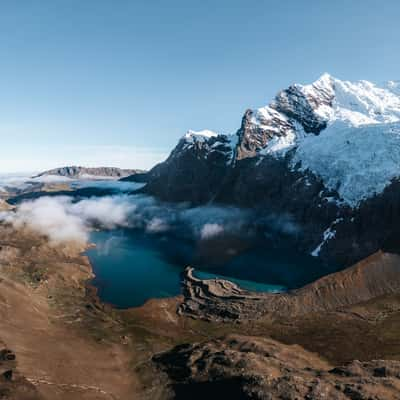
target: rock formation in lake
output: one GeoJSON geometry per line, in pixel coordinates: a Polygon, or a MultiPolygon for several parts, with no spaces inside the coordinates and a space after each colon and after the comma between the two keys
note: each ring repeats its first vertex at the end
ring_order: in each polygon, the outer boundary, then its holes
{"type": "Polygon", "coordinates": [[[241,126],[235,135],[224,135],[207,131],[197,132],[189,131],[180,141],[166,161],[155,166],[148,174],[149,182],[143,191],[169,201],[190,201],[195,204],[216,202],[260,209],[268,213],[290,215],[303,231],[293,240],[302,250],[333,264],[349,265],[375,252],[390,243],[393,250],[400,250],[400,245],[393,246],[398,234],[400,219],[400,99],[396,84],[378,86],[366,81],[353,82],[343,81],[326,74],[310,85],[293,85],[279,93],[268,106],[245,112],[241,126]]]}
{"type": "Polygon", "coordinates": [[[136,174],[141,174],[145,171],[137,169],[123,169],[112,167],[96,167],[92,168],[79,166],[67,166],[49,170],[39,174],[34,178],[49,176],[59,176],[74,179],[119,179],[135,175],[136,174]]]}

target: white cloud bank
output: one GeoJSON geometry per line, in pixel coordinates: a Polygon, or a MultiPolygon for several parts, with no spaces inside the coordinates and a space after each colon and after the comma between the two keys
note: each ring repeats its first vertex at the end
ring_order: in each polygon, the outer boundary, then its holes
{"type": "Polygon", "coordinates": [[[200,235],[202,239],[209,239],[222,234],[224,232],[224,228],[220,224],[212,223],[207,223],[202,227],[200,235]]]}
{"type": "Polygon", "coordinates": [[[116,196],[96,199],[90,199],[84,200],[74,203],[72,197],[43,197],[33,201],[27,201],[18,206],[15,212],[4,212],[0,214],[0,219],[6,222],[12,223],[17,228],[27,227],[41,234],[48,236],[52,242],[74,241],[79,242],[87,242],[90,230],[96,227],[104,229],[112,229],[118,227],[128,226],[128,217],[131,212],[135,208],[135,204],[130,203],[126,196],[116,196]]]}
{"type": "Polygon", "coordinates": [[[86,242],[88,238],[88,231],[84,220],[78,216],[69,213],[68,209],[71,204],[68,198],[54,198],[44,197],[35,201],[22,203],[15,212],[3,212],[0,217],[6,222],[12,223],[17,228],[27,227],[41,234],[48,236],[52,242],[73,241],[82,242],[86,242]]]}
{"type": "MultiPolygon", "coordinates": [[[[18,228],[26,227],[48,237],[54,243],[69,241],[85,242],[89,240],[90,231],[97,228],[102,229],[128,228],[141,229],[149,234],[162,234],[169,233],[186,238],[191,238],[195,240],[208,240],[222,235],[253,236],[259,228],[256,221],[260,221],[251,211],[230,207],[206,206],[191,208],[181,204],[175,205],[159,202],[151,197],[143,195],[128,195],[118,194],[118,195],[84,199],[76,202],[72,197],[61,196],[53,197],[42,197],[38,199],[21,203],[14,211],[5,211],[0,213],[0,221],[9,222],[18,228]]],[[[288,221],[278,221],[278,227],[273,226],[277,224],[276,218],[271,220],[266,224],[273,229],[288,231],[288,221]]]]}

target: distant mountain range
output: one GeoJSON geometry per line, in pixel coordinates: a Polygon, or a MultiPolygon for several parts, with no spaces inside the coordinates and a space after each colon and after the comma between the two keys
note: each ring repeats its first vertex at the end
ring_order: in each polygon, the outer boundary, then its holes
{"type": "Polygon", "coordinates": [[[67,166],[49,170],[41,173],[34,177],[35,178],[49,176],[60,176],[75,179],[119,179],[135,175],[144,173],[146,171],[135,169],[123,169],[111,167],[101,167],[91,168],[79,166],[67,166]]]}
{"type": "Polygon", "coordinates": [[[295,84],[280,92],[268,106],[245,111],[240,128],[234,135],[219,134],[208,130],[199,132],[191,131],[183,136],[166,161],[155,166],[147,175],[148,183],[144,191],[167,201],[190,201],[195,204],[214,202],[257,208],[277,215],[288,215],[300,228],[302,233],[294,238],[301,249],[330,262],[349,265],[385,246],[400,250],[400,243],[397,238],[400,224],[400,84],[394,80],[379,86],[367,81],[348,82],[324,74],[314,83],[307,85],[295,84]]]}

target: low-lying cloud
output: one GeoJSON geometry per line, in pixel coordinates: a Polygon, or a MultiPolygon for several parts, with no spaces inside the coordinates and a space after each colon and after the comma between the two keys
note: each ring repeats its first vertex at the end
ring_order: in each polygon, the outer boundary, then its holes
{"type": "Polygon", "coordinates": [[[91,230],[95,228],[110,229],[129,226],[128,220],[129,214],[134,210],[135,206],[124,196],[107,197],[94,199],[81,200],[75,203],[71,197],[59,196],[61,197],[42,197],[33,201],[26,201],[20,204],[14,212],[3,212],[0,217],[6,222],[12,223],[17,228],[26,227],[49,237],[52,242],[70,241],[87,242],[91,230]]]}
{"type": "Polygon", "coordinates": [[[158,217],[155,217],[148,222],[146,228],[146,232],[149,233],[159,233],[169,231],[170,227],[167,222],[162,219],[158,217]]]}
{"type": "Polygon", "coordinates": [[[23,190],[32,187],[32,183],[30,182],[29,181],[29,176],[26,174],[0,174],[0,192],[4,192],[6,193],[10,191],[11,190],[23,190]]]}
{"type": "Polygon", "coordinates": [[[92,199],[87,199],[74,203],[70,200],[67,204],[67,214],[81,218],[84,222],[86,226],[103,228],[104,229],[114,229],[118,227],[129,227],[129,215],[135,211],[136,205],[132,202],[128,196],[109,196],[105,197],[92,199]]]}
{"type": "Polygon", "coordinates": [[[200,235],[202,239],[209,239],[220,235],[224,232],[224,228],[220,224],[212,223],[206,223],[201,230],[201,234],[200,235]]]}
{"type": "Polygon", "coordinates": [[[69,207],[71,204],[68,198],[53,198],[46,197],[33,201],[25,202],[20,205],[15,212],[2,212],[2,219],[6,222],[12,223],[17,228],[22,228],[27,227],[43,235],[48,236],[51,241],[56,242],[69,241],[86,242],[88,238],[88,230],[83,219],[79,216],[69,213],[69,207]]]}
{"type": "MultiPolygon", "coordinates": [[[[77,201],[71,197],[62,196],[50,197],[42,197],[36,200],[23,202],[13,211],[0,213],[0,220],[11,223],[17,228],[26,227],[39,233],[48,236],[51,242],[73,241],[88,242],[91,229],[102,229],[107,230],[121,228],[141,229],[149,234],[171,234],[194,240],[208,240],[223,235],[249,236],[254,235],[259,227],[255,222],[254,212],[233,207],[204,206],[191,208],[186,204],[174,204],[162,203],[149,196],[141,195],[118,195],[85,199],[77,201]]],[[[288,219],[270,218],[267,224],[271,229],[285,230],[289,233],[296,232],[296,225],[288,219]]]]}

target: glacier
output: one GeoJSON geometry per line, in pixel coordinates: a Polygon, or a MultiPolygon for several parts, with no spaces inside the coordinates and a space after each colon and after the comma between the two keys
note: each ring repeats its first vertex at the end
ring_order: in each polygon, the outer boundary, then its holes
{"type": "Polygon", "coordinates": [[[284,156],[289,149],[295,149],[291,164],[293,169],[308,170],[320,177],[327,189],[336,190],[343,202],[352,207],[357,207],[362,201],[380,193],[400,174],[400,99],[397,82],[392,81],[380,87],[370,82],[364,80],[356,82],[342,81],[324,73],[317,81],[309,85],[295,85],[305,98],[315,105],[314,112],[326,122],[326,128],[317,134],[306,134],[301,124],[293,122],[293,129],[288,130],[283,136],[277,136],[270,140],[265,148],[259,151],[260,155],[284,156]],[[329,97],[332,99],[329,105],[324,100],[329,97]]]}

